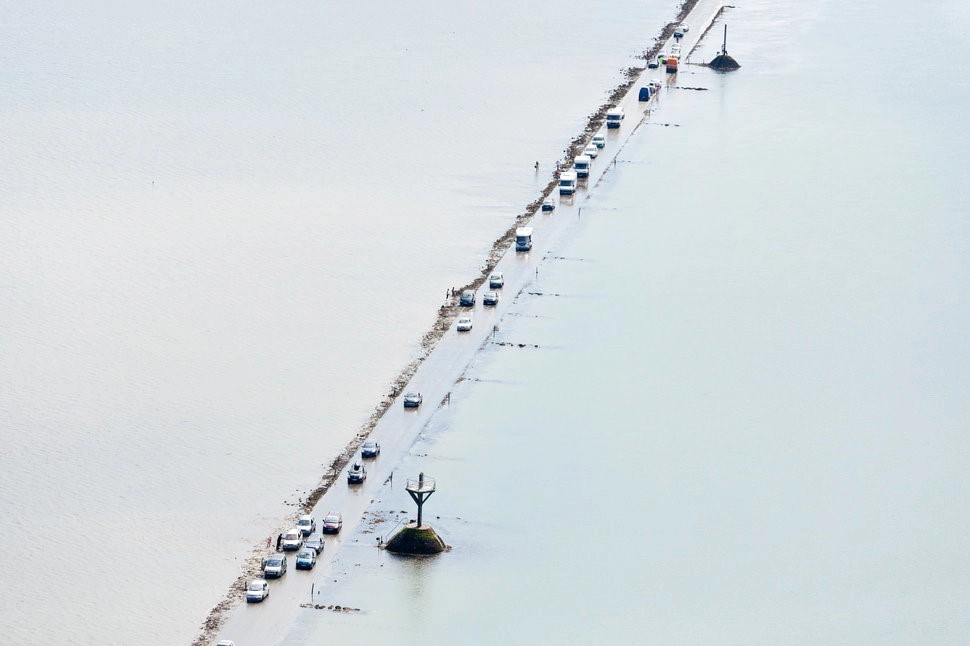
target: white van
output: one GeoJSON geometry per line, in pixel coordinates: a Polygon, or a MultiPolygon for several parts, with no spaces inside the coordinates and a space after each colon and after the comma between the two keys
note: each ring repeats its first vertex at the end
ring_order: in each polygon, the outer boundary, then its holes
{"type": "Polygon", "coordinates": [[[293,551],[298,550],[302,547],[303,541],[303,534],[298,528],[292,528],[284,532],[281,546],[284,551],[293,551]]]}
{"type": "Polygon", "coordinates": [[[583,154],[575,157],[574,159],[573,168],[575,171],[578,178],[586,178],[589,176],[592,160],[588,155],[583,154]]]}
{"type": "Polygon", "coordinates": [[[561,172],[559,184],[559,191],[560,195],[572,195],[575,193],[577,186],[577,172],[572,170],[561,172]]]}
{"type": "Polygon", "coordinates": [[[531,249],[532,245],[532,237],[533,229],[529,227],[516,228],[516,234],[515,247],[516,251],[527,251],[531,249]]]}
{"type": "Polygon", "coordinates": [[[622,108],[614,108],[607,111],[606,116],[606,122],[607,128],[614,129],[620,127],[622,119],[624,118],[624,112],[622,108]]]}
{"type": "Polygon", "coordinates": [[[254,579],[247,584],[246,599],[248,603],[259,602],[263,601],[269,594],[269,587],[268,582],[264,579],[254,579]]]}

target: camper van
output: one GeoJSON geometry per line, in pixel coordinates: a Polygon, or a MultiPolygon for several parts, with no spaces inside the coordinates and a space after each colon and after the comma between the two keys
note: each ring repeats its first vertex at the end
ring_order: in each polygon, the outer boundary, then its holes
{"type": "Polygon", "coordinates": [[[533,229],[530,227],[525,227],[521,228],[516,228],[516,234],[515,247],[516,251],[529,251],[532,246],[532,235],[533,229]]]}
{"type": "Polygon", "coordinates": [[[565,171],[560,175],[559,190],[560,195],[572,195],[575,193],[577,186],[577,172],[572,170],[565,171]]]}
{"type": "Polygon", "coordinates": [[[576,173],[577,177],[581,179],[589,177],[592,159],[587,155],[583,154],[575,157],[574,159],[573,168],[576,173]]]}
{"type": "Polygon", "coordinates": [[[614,108],[607,111],[606,116],[606,127],[612,129],[620,127],[622,119],[624,118],[624,112],[622,108],[614,108]]]}

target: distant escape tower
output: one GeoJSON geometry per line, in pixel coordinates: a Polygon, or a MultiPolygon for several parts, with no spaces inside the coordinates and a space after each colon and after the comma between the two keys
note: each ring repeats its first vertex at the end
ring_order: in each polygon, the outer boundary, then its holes
{"type": "Polygon", "coordinates": [[[725,24],[722,48],[718,55],[713,59],[709,65],[712,68],[719,71],[731,71],[736,70],[741,66],[735,59],[728,54],[726,47],[727,24],[725,24]]]}

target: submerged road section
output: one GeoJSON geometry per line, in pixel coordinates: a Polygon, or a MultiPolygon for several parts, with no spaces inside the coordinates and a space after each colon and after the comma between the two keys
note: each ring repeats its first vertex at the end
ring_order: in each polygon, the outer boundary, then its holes
{"type": "MultiPolygon", "coordinates": [[[[498,262],[494,270],[504,274],[505,282],[497,306],[484,307],[481,295],[490,290],[487,282],[477,290],[474,308],[459,308],[458,316],[469,315],[473,318],[472,330],[460,332],[452,325],[421,364],[402,392],[420,392],[423,396],[422,406],[412,409],[403,408],[403,395],[384,413],[369,437],[382,445],[379,458],[364,461],[369,475],[362,485],[348,485],[345,472],[334,475],[334,482],[311,512],[319,524],[329,510],[343,513],[344,525],[340,534],[326,536],[326,545],[313,570],[299,571],[295,569],[296,552],[288,552],[289,566],[287,575],[270,582],[270,595],[265,601],[253,604],[242,602],[230,611],[216,638],[209,634],[202,635],[196,642],[202,645],[220,639],[232,639],[236,646],[274,644],[293,622],[303,603],[311,602],[311,592],[327,585],[328,571],[343,541],[355,540],[355,532],[364,514],[386,481],[416,475],[394,472],[438,408],[445,403],[452,387],[462,376],[480,348],[487,344],[518,295],[536,288],[543,260],[571,219],[579,216],[587,193],[615,162],[616,156],[640,124],[661,108],[662,95],[647,102],[638,101],[638,89],[657,78],[666,86],[676,75],[666,74],[663,67],[644,71],[618,105],[624,109],[626,116],[620,128],[599,131],[608,141],[593,164],[589,178],[574,196],[560,198],[556,189],[551,197],[559,203],[553,212],[537,212],[528,225],[533,228],[533,248],[527,252],[516,252],[513,245],[498,262]]],[[[696,46],[722,6],[719,0],[700,0],[684,21],[691,27],[679,43],[685,56],[696,46]]],[[[243,590],[233,590],[229,598],[244,599],[243,590]]],[[[662,46],[667,53],[675,42],[672,38],[662,46]]]]}

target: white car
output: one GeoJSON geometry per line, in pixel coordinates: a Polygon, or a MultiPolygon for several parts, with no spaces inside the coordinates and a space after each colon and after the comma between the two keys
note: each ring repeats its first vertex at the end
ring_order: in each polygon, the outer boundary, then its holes
{"type": "Polygon", "coordinates": [[[596,145],[591,143],[586,146],[583,151],[583,154],[595,159],[598,155],[599,148],[596,145]]]}
{"type": "Polygon", "coordinates": [[[282,550],[287,551],[295,551],[300,549],[303,544],[303,535],[302,531],[296,528],[291,528],[284,533],[281,543],[282,550]]]}
{"type": "Polygon", "coordinates": [[[495,272],[490,275],[489,280],[489,285],[490,289],[498,289],[504,287],[504,274],[501,272],[495,272]]]}
{"type": "Polygon", "coordinates": [[[460,332],[466,331],[470,331],[473,325],[473,321],[471,317],[464,316],[457,319],[456,330],[460,332]]]}
{"type": "MultiPolygon", "coordinates": [[[[246,599],[247,603],[260,602],[264,600],[268,596],[270,591],[268,582],[264,579],[256,579],[249,582],[246,593],[246,599]]],[[[225,642],[218,642],[221,644],[225,642]]]]}
{"type": "Polygon", "coordinates": [[[297,530],[298,528],[305,537],[316,531],[316,523],[311,515],[305,515],[300,517],[297,523],[297,530]]]}
{"type": "Polygon", "coordinates": [[[265,559],[262,567],[264,578],[279,578],[286,574],[288,562],[287,558],[281,554],[272,554],[265,559]]]}
{"type": "Polygon", "coordinates": [[[606,143],[606,139],[604,135],[599,134],[594,136],[590,142],[599,149],[604,148],[606,143]]]}

